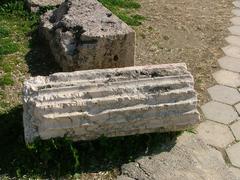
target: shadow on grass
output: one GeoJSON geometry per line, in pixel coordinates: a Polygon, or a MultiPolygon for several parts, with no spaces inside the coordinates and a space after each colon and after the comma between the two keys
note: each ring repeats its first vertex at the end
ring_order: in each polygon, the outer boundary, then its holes
{"type": "Polygon", "coordinates": [[[29,72],[32,76],[43,75],[41,76],[46,76],[53,73],[62,71],[61,70],[61,69],[55,61],[53,55],[51,54],[50,47],[44,42],[42,38],[39,37],[38,29],[34,30],[36,31],[31,32],[30,37],[31,35],[31,40],[29,41],[29,45],[31,49],[26,55],[25,58],[27,64],[29,68],[29,72]]]}
{"type": "Polygon", "coordinates": [[[24,139],[22,123],[22,106],[17,106],[7,113],[0,116],[0,174],[10,177],[21,177],[25,175],[32,178],[37,177],[45,178],[43,177],[59,177],[71,174],[78,173],[98,172],[101,171],[112,170],[115,168],[120,168],[122,164],[130,162],[141,156],[146,155],[157,154],[164,151],[169,151],[175,144],[177,133],[151,134],[122,137],[110,138],[103,138],[93,141],[72,142],[65,139],[56,139],[45,141],[38,140],[32,145],[27,147],[25,144],[24,139]]]}

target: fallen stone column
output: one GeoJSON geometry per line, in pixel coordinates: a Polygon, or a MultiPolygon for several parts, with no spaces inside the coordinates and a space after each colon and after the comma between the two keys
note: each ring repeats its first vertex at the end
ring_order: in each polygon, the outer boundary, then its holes
{"type": "Polygon", "coordinates": [[[62,3],[58,9],[48,12],[41,18],[40,33],[48,43],[56,61],[64,71],[69,71],[93,69],[112,68],[132,66],[134,65],[135,46],[135,33],[131,27],[130,27],[112,13],[96,0],[69,0],[69,1],[62,3]]]}
{"type": "Polygon", "coordinates": [[[103,135],[108,137],[117,136],[122,136],[156,132],[177,131],[184,130],[191,127],[199,122],[199,114],[196,109],[197,101],[196,93],[193,86],[193,77],[187,70],[185,64],[171,64],[167,65],[139,66],[113,69],[91,70],[79,71],[68,73],[58,73],[45,77],[40,76],[31,78],[24,83],[23,97],[25,138],[26,142],[31,142],[37,137],[44,139],[67,136],[75,140],[88,140],[95,139],[103,135]]]}

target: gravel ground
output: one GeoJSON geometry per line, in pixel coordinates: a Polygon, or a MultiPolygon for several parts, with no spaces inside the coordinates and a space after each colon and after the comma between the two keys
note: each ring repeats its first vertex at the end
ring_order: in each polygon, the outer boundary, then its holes
{"type": "Polygon", "coordinates": [[[139,11],[140,14],[146,17],[146,19],[142,25],[135,28],[137,35],[137,42],[136,65],[172,63],[185,62],[193,75],[194,75],[196,88],[199,95],[200,104],[207,102],[208,98],[206,89],[214,84],[215,82],[211,74],[218,69],[217,59],[224,55],[220,49],[226,45],[224,38],[228,32],[227,33],[227,28],[230,24],[229,20],[231,16],[232,0],[168,0],[139,0],[142,6],[142,7],[139,11]]]}

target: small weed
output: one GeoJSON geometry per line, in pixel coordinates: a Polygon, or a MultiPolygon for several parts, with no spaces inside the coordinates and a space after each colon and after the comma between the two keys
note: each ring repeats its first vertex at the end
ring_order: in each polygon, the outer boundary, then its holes
{"type": "Polygon", "coordinates": [[[3,63],[5,62],[4,61],[0,61],[0,66],[2,70],[6,73],[10,73],[13,69],[13,66],[8,62],[3,63]]]}
{"type": "Polygon", "coordinates": [[[3,14],[3,13],[7,14],[16,15],[27,16],[28,14],[25,10],[24,5],[24,1],[22,0],[2,0],[2,2],[0,2],[0,13],[3,14]]]}
{"type": "Polygon", "coordinates": [[[3,38],[9,36],[9,30],[3,27],[0,27],[0,38],[3,38]]]}
{"type": "Polygon", "coordinates": [[[143,16],[139,15],[133,15],[129,16],[125,14],[120,12],[118,15],[120,19],[121,19],[128,24],[132,26],[137,26],[141,25],[143,20],[145,20],[145,18],[143,16]]]}
{"type": "Polygon", "coordinates": [[[197,133],[195,129],[193,128],[186,130],[186,132],[196,134],[197,133]]]}
{"type": "Polygon", "coordinates": [[[8,39],[0,39],[0,56],[1,56],[14,53],[18,51],[19,47],[17,43],[13,42],[13,40],[6,38],[8,39]]]}
{"type": "Polygon", "coordinates": [[[133,9],[137,9],[141,7],[141,5],[139,3],[132,0],[99,0],[101,3],[109,7],[114,7],[114,6],[122,8],[133,9]]]}
{"type": "Polygon", "coordinates": [[[133,26],[137,26],[141,25],[142,21],[146,19],[142,16],[134,13],[134,9],[135,10],[141,7],[141,5],[137,2],[133,0],[99,0],[102,4],[110,10],[122,20],[129,25],[133,26]]]}
{"type": "Polygon", "coordinates": [[[1,77],[0,78],[0,86],[7,86],[15,84],[14,83],[14,79],[13,81],[11,73],[7,73],[5,74],[1,77]]]}

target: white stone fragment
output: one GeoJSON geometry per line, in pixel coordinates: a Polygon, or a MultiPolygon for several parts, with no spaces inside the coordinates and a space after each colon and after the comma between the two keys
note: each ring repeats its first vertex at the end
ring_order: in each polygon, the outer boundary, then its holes
{"type": "Polygon", "coordinates": [[[199,123],[199,114],[196,108],[197,103],[197,99],[192,76],[187,70],[185,64],[171,64],[167,65],[139,66],[114,69],[88,70],[69,73],[58,73],[45,77],[40,76],[31,78],[24,83],[23,98],[25,139],[27,143],[31,142],[37,137],[44,139],[67,136],[75,140],[88,140],[95,139],[103,135],[108,137],[138,134],[156,132],[177,131],[189,128],[199,123]]]}

